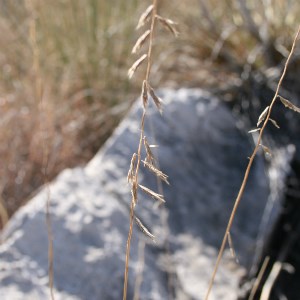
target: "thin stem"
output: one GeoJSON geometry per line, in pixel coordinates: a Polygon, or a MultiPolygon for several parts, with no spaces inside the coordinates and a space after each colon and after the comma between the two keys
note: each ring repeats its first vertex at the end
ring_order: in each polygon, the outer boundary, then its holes
{"type": "MultiPolygon", "coordinates": [[[[132,196],[130,208],[130,222],[128,235],[126,249],[125,266],[124,279],[123,296],[123,300],[127,300],[128,278],[128,274],[130,255],[130,250],[132,234],[133,230],[134,212],[135,205],[138,199],[135,199],[134,193],[132,193],[132,196]]],[[[153,0],[153,8],[151,20],[150,34],[147,61],[147,66],[145,78],[147,84],[149,79],[151,68],[151,63],[154,34],[154,30],[156,17],[157,7],[157,0],[153,0]]],[[[140,129],[141,129],[139,142],[137,154],[137,162],[135,172],[134,180],[132,183],[132,192],[138,185],[138,178],[141,160],[141,154],[144,135],[144,127],[146,115],[146,108],[144,108],[143,113],[141,120],[141,124],[140,129]]]]}
{"type": "Polygon", "coordinates": [[[156,18],[157,10],[157,0],[153,0],[153,8],[151,22],[150,33],[149,46],[148,50],[148,54],[147,59],[148,57],[148,61],[146,73],[145,79],[147,83],[148,82],[150,74],[152,63],[152,52],[154,36],[154,30],[156,18]]]}
{"type": "Polygon", "coordinates": [[[299,27],[296,36],[294,39],[292,47],[289,55],[285,64],[283,72],[281,76],[274,96],[272,100],[266,117],[260,132],[256,145],[252,154],[245,172],[244,178],[242,183],[237,197],[234,204],[228,223],[223,239],[218,255],[216,262],[205,298],[205,300],[208,300],[215,278],[225,248],[229,233],[231,229],[234,218],[245,189],[253,162],[260,145],[265,128],[269,120],[272,109],[278,96],[279,90],[286,73],[287,68],[290,60],[295,48],[296,43],[300,33],[300,25],[299,27]]]}

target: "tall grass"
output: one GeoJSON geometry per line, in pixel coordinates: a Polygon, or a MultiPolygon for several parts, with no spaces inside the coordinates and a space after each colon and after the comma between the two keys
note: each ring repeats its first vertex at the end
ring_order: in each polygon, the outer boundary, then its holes
{"type": "MultiPolygon", "coordinates": [[[[211,76],[214,65],[225,66],[225,71],[219,72],[217,80],[211,81],[210,85],[217,84],[220,89],[221,85],[218,81],[225,74],[230,74],[233,78],[239,76],[247,69],[247,79],[251,70],[258,69],[262,72],[266,72],[270,68],[277,67],[284,62],[284,70],[276,89],[275,94],[269,107],[265,108],[258,121],[257,126],[262,123],[257,143],[250,158],[241,187],[235,202],[226,230],[206,294],[205,299],[209,297],[218,268],[227,242],[230,242],[230,230],[238,207],[241,200],[256,153],[261,148],[266,152],[270,153],[270,149],[261,144],[263,132],[269,121],[279,128],[276,122],[269,117],[278,96],[284,105],[293,110],[299,112],[299,108],[287,100],[279,96],[279,91],[286,73],[287,67],[294,51],[300,28],[294,40],[291,37],[297,22],[297,15],[300,11],[300,6],[289,1],[274,0],[250,1],[239,0],[222,2],[199,0],[198,4],[204,22],[199,22],[197,38],[190,29],[198,26],[190,26],[186,28],[189,32],[183,40],[181,45],[185,51],[175,47],[170,52],[177,56],[184,52],[183,59],[190,59],[200,54],[209,57],[207,65],[211,76]],[[292,43],[292,50],[287,50],[292,43]],[[288,34],[285,40],[284,34],[288,34]],[[278,9],[281,13],[277,14],[278,9]]],[[[152,59],[153,30],[155,22],[155,16],[158,6],[166,5],[168,9],[170,6],[166,2],[153,0],[152,9],[151,28],[139,38],[136,45],[142,44],[150,35],[148,55],[144,54],[133,65],[129,72],[130,77],[143,62],[147,60],[147,69],[145,79],[143,83],[141,97],[144,107],[140,129],[140,140],[137,152],[133,154],[127,181],[131,184],[132,198],[131,202],[129,231],[126,251],[123,299],[126,299],[127,292],[130,246],[134,216],[134,210],[138,200],[137,195],[138,188],[145,189],[137,183],[141,157],[142,142],[144,138],[144,122],[146,115],[148,98],[150,69],[157,59],[152,59]]],[[[148,190],[147,193],[159,200],[163,200],[163,196],[148,190]]],[[[156,96],[150,93],[156,105],[160,109],[159,99],[155,100],[156,96]]],[[[151,239],[155,238],[141,225],[142,229],[151,239]]],[[[191,8],[191,12],[195,11],[194,6],[189,6],[185,1],[184,6],[191,8]]],[[[145,150],[150,158],[149,162],[153,161],[148,153],[147,146],[145,142],[145,150]]],[[[228,77],[224,84],[229,85],[228,77]]],[[[189,24],[194,21],[191,17],[189,24]]],[[[180,7],[180,2],[176,3],[180,7]]],[[[146,10],[145,14],[150,10],[146,10]]]]}
{"type": "MultiPolygon", "coordinates": [[[[50,180],[63,168],[83,163],[90,159],[109,135],[129,106],[132,99],[131,95],[135,87],[129,86],[127,78],[128,58],[134,38],[131,34],[133,30],[132,16],[137,14],[138,0],[118,1],[91,0],[87,1],[58,0],[50,1],[29,0],[16,2],[0,0],[0,69],[0,106],[1,110],[0,133],[0,193],[3,205],[10,215],[20,206],[33,191],[43,183],[42,171],[45,166],[42,153],[41,141],[46,142],[47,154],[47,167],[50,180]],[[43,109],[41,110],[40,98],[43,99],[43,109]],[[34,21],[34,31],[31,29],[34,21]]],[[[1,221],[5,223],[5,212],[3,216],[1,221]]]]}

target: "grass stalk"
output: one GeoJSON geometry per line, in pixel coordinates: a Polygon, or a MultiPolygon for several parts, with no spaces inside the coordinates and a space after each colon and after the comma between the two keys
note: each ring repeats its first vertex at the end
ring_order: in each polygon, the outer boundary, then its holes
{"type": "Polygon", "coordinates": [[[213,285],[225,248],[228,238],[233,222],[238,207],[242,198],[248,179],[251,169],[252,165],[260,146],[264,131],[269,121],[271,112],[279,94],[279,90],[286,73],[289,63],[294,51],[300,32],[300,25],[297,32],[297,33],[293,41],[292,47],[288,57],[285,64],[284,69],[281,76],[277,86],[276,91],[269,107],[268,112],[264,121],[262,128],[261,128],[257,142],[252,154],[249,160],[244,176],[239,192],[236,199],[229,219],[223,239],[217,258],[215,265],[208,287],[205,298],[205,300],[208,300],[210,293],[212,289],[213,285]]]}
{"type": "MultiPolygon", "coordinates": [[[[148,50],[147,57],[147,65],[145,79],[143,83],[143,89],[142,98],[147,98],[147,100],[144,99],[144,105],[140,128],[140,136],[137,153],[137,160],[133,178],[131,183],[132,187],[131,189],[132,195],[131,203],[130,208],[130,220],[129,229],[126,247],[125,264],[124,280],[123,295],[123,300],[126,300],[127,296],[128,282],[128,274],[130,255],[130,250],[132,234],[133,230],[134,214],[134,208],[138,201],[137,196],[138,180],[141,161],[142,160],[141,155],[142,147],[145,136],[144,133],[144,128],[147,108],[148,98],[148,84],[151,70],[152,62],[152,54],[154,35],[154,30],[156,21],[158,0],[153,0],[152,5],[151,20],[149,40],[148,50]]],[[[131,76],[132,76],[135,70],[131,72],[131,76]]]]}

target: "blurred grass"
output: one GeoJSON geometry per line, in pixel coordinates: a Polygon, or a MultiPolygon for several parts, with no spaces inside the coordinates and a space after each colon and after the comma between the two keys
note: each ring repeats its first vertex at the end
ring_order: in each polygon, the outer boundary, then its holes
{"type": "MultiPolygon", "coordinates": [[[[0,140],[0,199],[5,209],[0,209],[3,221],[6,210],[10,216],[22,205],[35,189],[44,183],[44,170],[47,165],[47,176],[50,180],[62,169],[87,162],[96,152],[107,138],[139,93],[141,71],[136,72],[136,79],[129,83],[127,79],[127,70],[136,57],[131,57],[130,52],[140,32],[135,32],[134,28],[140,15],[149,3],[145,1],[124,0],[55,0],[51,1],[31,0],[14,1],[0,0],[0,140]]],[[[299,21],[300,7],[299,1],[285,0],[234,0],[230,1],[202,0],[169,1],[160,0],[160,8],[164,17],[168,17],[179,23],[180,37],[176,40],[163,29],[159,29],[160,44],[156,43],[155,47],[152,84],[156,87],[169,86],[194,86],[221,87],[241,80],[241,74],[245,68],[268,70],[281,64],[287,53],[299,21]]]]}
{"type": "Polygon", "coordinates": [[[49,179],[53,178],[61,169],[83,163],[92,157],[112,131],[133,100],[132,92],[133,88],[129,84],[126,77],[131,46],[134,42],[133,32],[138,0],[116,1],[93,0],[83,1],[64,0],[46,1],[33,0],[19,1],[8,1],[0,0],[0,69],[0,110],[1,114],[0,127],[0,194],[10,216],[38,186],[44,183],[43,169],[46,165],[49,179]]]}

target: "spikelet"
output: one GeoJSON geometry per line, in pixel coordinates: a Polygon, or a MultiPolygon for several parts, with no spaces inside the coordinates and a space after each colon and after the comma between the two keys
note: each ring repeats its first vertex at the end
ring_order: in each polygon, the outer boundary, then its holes
{"type": "Polygon", "coordinates": [[[151,31],[149,30],[147,30],[144,34],[139,37],[132,50],[133,55],[134,54],[137,53],[140,49],[145,43],[148,39],[151,31]]]}
{"type": "Polygon", "coordinates": [[[140,187],[142,191],[143,191],[147,194],[151,196],[152,198],[161,202],[165,203],[165,201],[163,195],[159,194],[144,186],[140,184],[138,186],[140,187]]]}
{"type": "Polygon", "coordinates": [[[151,171],[159,178],[166,183],[169,184],[168,180],[168,176],[161,171],[151,164],[147,162],[142,160],[142,161],[147,168],[151,171]]]}
{"type": "Polygon", "coordinates": [[[143,233],[147,236],[154,241],[155,241],[155,237],[146,227],[140,220],[140,219],[135,216],[135,219],[136,223],[143,233]]]}
{"type": "Polygon", "coordinates": [[[127,181],[128,183],[132,183],[133,182],[135,177],[135,172],[134,174],[135,170],[136,162],[137,155],[138,154],[134,153],[131,160],[130,166],[127,177],[127,181]]]}
{"type": "Polygon", "coordinates": [[[261,130],[261,128],[256,128],[254,129],[253,129],[249,131],[248,132],[248,133],[252,133],[257,132],[261,130]]]}
{"type": "Polygon", "coordinates": [[[300,108],[299,108],[288,100],[282,97],[283,96],[278,96],[283,105],[288,108],[296,112],[300,113],[300,108]]]}
{"type": "Polygon", "coordinates": [[[133,77],[131,76],[133,76],[135,72],[138,68],[143,62],[147,57],[147,54],[145,54],[143,55],[133,63],[132,67],[128,70],[128,77],[131,78],[133,77]]]}
{"type": "Polygon", "coordinates": [[[259,144],[262,148],[266,155],[272,156],[271,150],[266,146],[265,146],[261,144],[259,144]]]}
{"type": "Polygon", "coordinates": [[[264,121],[267,115],[269,108],[269,107],[268,105],[260,115],[257,123],[257,127],[264,121]]]}
{"type": "Polygon", "coordinates": [[[160,23],[176,37],[178,37],[179,33],[175,27],[176,23],[169,19],[164,18],[158,15],[156,15],[157,21],[158,19],[160,23]]]}
{"type": "Polygon", "coordinates": [[[148,86],[146,80],[143,81],[142,90],[142,95],[141,95],[142,97],[144,109],[146,109],[148,102],[148,86]]]}
{"type": "Polygon", "coordinates": [[[233,243],[230,232],[228,232],[228,241],[231,254],[234,259],[235,259],[236,263],[240,264],[239,263],[239,261],[235,251],[233,243]]]}
{"type": "Polygon", "coordinates": [[[269,118],[269,119],[276,128],[280,129],[279,125],[277,123],[274,119],[269,118]]]}
{"type": "Polygon", "coordinates": [[[133,199],[134,207],[136,205],[138,201],[137,192],[138,185],[136,181],[135,180],[132,184],[131,192],[132,196],[132,201],[133,199]]]}
{"type": "Polygon", "coordinates": [[[160,113],[162,113],[162,102],[161,98],[158,97],[155,93],[153,88],[148,84],[148,90],[157,108],[160,113]]]}
{"type": "Polygon", "coordinates": [[[141,16],[138,22],[138,24],[136,28],[137,29],[138,29],[145,25],[146,22],[149,21],[151,14],[153,10],[153,5],[148,6],[147,8],[141,16]]]}
{"type": "Polygon", "coordinates": [[[145,138],[145,135],[143,139],[146,152],[146,157],[145,161],[150,164],[153,165],[155,164],[155,160],[154,156],[152,152],[149,144],[146,137],[145,138]]]}

